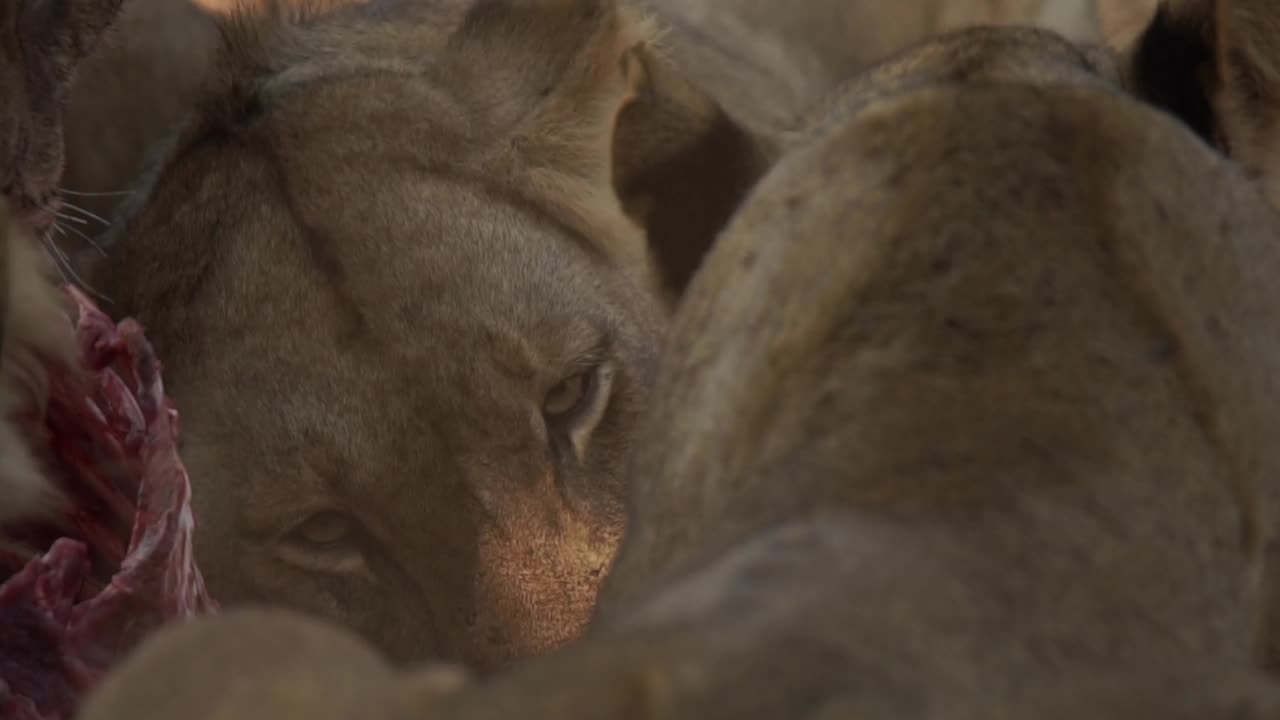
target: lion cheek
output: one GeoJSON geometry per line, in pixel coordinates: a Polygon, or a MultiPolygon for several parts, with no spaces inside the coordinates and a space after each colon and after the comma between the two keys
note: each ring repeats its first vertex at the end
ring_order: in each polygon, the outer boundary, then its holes
{"type": "Polygon", "coordinates": [[[473,666],[482,671],[497,669],[519,659],[545,654],[579,637],[591,618],[599,589],[617,549],[618,537],[591,532],[584,527],[570,527],[531,536],[527,535],[482,541],[475,583],[476,612],[464,631],[464,653],[473,666]]]}

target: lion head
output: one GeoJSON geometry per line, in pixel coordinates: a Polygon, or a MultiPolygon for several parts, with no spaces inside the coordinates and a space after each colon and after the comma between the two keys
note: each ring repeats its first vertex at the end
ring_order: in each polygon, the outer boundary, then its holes
{"type": "Polygon", "coordinates": [[[371,638],[393,657],[440,656],[486,667],[553,647],[574,635],[586,620],[623,528],[621,460],[645,398],[670,303],[671,277],[654,250],[680,245],[693,227],[707,243],[765,161],[766,153],[678,74],[655,46],[655,27],[624,5],[591,1],[417,3],[383,0],[299,22],[279,11],[232,19],[205,100],[113,232],[111,255],[94,280],[120,313],[140,318],[166,364],[168,386],[184,414],[184,457],[192,474],[198,517],[197,552],[211,590],[225,604],[264,602],[285,605],[337,620],[371,638]]]}

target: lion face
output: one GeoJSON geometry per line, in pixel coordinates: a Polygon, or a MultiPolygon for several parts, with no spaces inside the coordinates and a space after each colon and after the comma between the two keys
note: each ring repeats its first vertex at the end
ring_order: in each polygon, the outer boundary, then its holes
{"type": "Polygon", "coordinates": [[[649,26],[609,3],[583,2],[479,3],[464,18],[434,6],[377,2],[300,26],[267,17],[234,21],[208,101],[156,170],[149,190],[127,212],[99,281],[119,312],[140,318],[165,361],[169,388],[184,414],[185,457],[194,484],[198,556],[212,593],[224,604],[269,603],[303,609],[356,628],[399,660],[431,655],[488,667],[551,648],[574,636],[586,621],[624,525],[621,462],[646,393],[668,312],[645,230],[623,209],[630,170],[647,173],[641,187],[662,186],[645,162],[616,159],[657,140],[643,136],[645,111],[673,115],[647,82],[649,26]],[[617,121],[621,109],[635,106],[625,126],[617,121]]]}

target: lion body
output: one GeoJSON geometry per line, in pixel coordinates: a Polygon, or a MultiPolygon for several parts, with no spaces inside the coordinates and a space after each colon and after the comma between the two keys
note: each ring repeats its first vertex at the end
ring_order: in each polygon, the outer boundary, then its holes
{"type": "MultiPolygon", "coordinates": [[[[1270,717],[1276,710],[1276,688],[1262,676],[1267,549],[1274,543],[1280,430],[1280,302],[1277,210],[1269,199],[1265,142],[1210,147],[1187,119],[1142,101],[1143,53],[1115,58],[1034,29],[982,29],[944,36],[868,72],[830,100],[737,211],[683,298],[630,459],[627,533],[588,633],[570,646],[473,686],[435,667],[369,683],[359,705],[380,717],[773,718],[1042,717],[1270,717]]],[[[142,689],[162,667],[195,679],[205,667],[202,649],[285,632],[288,624],[259,615],[235,614],[157,639],[103,688],[86,719],[146,718],[142,689]]],[[[1207,101],[1219,127],[1231,136],[1233,75],[1223,75],[1207,101]]],[[[257,674],[253,708],[268,717],[279,681],[257,674]]],[[[1239,43],[1246,3],[1213,38],[1239,43]]],[[[1213,67],[1165,79],[1198,93],[1213,67]]],[[[1142,43],[1169,30],[1158,17],[1142,43]]],[[[293,658],[323,668],[332,657],[293,658]]],[[[229,698],[209,712],[240,708],[229,698]]]]}

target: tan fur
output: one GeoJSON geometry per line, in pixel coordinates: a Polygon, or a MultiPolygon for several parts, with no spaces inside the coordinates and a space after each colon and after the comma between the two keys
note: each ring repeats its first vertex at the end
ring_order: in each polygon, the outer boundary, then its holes
{"type": "Polygon", "coordinates": [[[1070,41],[1078,43],[1100,43],[1104,41],[1104,32],[1100,24],[1100,18],[1097,5],[1087,0],[1042,0],[1041,5],[1034,18],[1034,26],[1054,31],[1070,41]]]}
{"type": "Polygon", "coordinates": [[[57,188],[63,168],[63,113],[69,86],[81,61],[96,49],[120,10],[122,0],[88,0],[57,4],[20,0],[13,0],[0,7],[0,97],[6,103],[0,117],[0,188],[18,219],[44,232],[52,223],[52,213],[56,208],[57,188]]]}
{"type": "MultiPolygon", "coordinates": [[[[74,213],[84,222],[66,224],[95,239],[131,191],[137,190],[148,163],[194,107],[220,39],[215,18],[186,0],[127,0],[111,37],[81,68],[69,95],[65,126],[67,165],[62,185],[76,194],[63,199],[89,213],[74,213]]],[[[78,232],[67,232],[58,237],[67,250],[97,252],[78,232]]]]}
{"type": "MultiPolygon", "coordinates": [[[[1164,4],[1147,31],[1139,36],[1124,56],[1126,80],[1151,101],[1189,119],[1191,126],[1202,138],[1230,154],[1256,180],[1273,206],[1280,207],[1280,106],[1275,102],[1280,93],[1280,9],[1266,0],[1239,0],[1215,3],[1172,0],[1164,4]],[[1189,81],[1177,82],[1178,73],[1191,76],[1189,81]],[[1177,66],[1172,82],[1170,66],[1177,66]]],[[[1280,667],[1280,544],[1272,540],[1269,547],[1270,564],[1264,656],[1266,664],[1273,670],[1280,667]]]]}
{"type": "Polygon", "coordinates": [[[1216,102],[1220,116],[1227,119],[1221,130],[1235,155],[1244,158],[1252,171],[1263,180],[1268,196],[1280,206],[1280,101],[1271,94],[1273,88],[1280,88],[1280,16],[1271,5],[1257,2],[1239,2],[1216,17],[1220,72],[1216,102]]]}
{"type": "MultiPolygon", "coordinates": [[[[892,53],[943,31],[984,23],[1057,23],[1056,16],[1088,19],[1094,3],[1083,0],[854,0],[783,3],[760,0],[649,0],[643,3],[672,28],[661,42],[682,73],[706,89],[740,123],[762,137],[794,124],[815,101],[849,76],[892,53]]],[[[82,191],[112,193],[133,188],[143,162],[190,107],[194,91],[204,76],[216,30],[214,20],[199,9],[227,15],[237,4],[230,0],[129,0],[115,42],[88,65],[70,101],[67,187],[82,191]]],[[[1147,21],[1154,0],[1097,0],[1099,19],[1110,44],[1125,45],[1147,21]]],[[[123,200],[119,195],[76,197],[75,203],[107,218],[123,200]]],[[[328,12],[364,0],[285,0],[286,4],[307,6],[314,12],[328,12]]],[[[683,259],[671,282],[678,288],[690,263],[683,259]]],[[[690,244],[682,237],[669,241],[677,256],[690,244]]],[[[252,0],[246,5],[260,13],[268,3],[252,0]]],[[[705,249],[696,247],[683,253],[697,259],[705,249]]],[[[689,188],[671,189],[671,194],[690,194],[689,188]]],[[[461,7],[474,0],[448,0],[461,7]]],[[[720,156],[704,162],[724,162],[720,156]]]]}
{"type": "MultiPolygon", "coordinates": [[[[837,83],[887,55],[942,31],[978,24],[1032,22],[1058,24],[1054,17],[1087,18],[1094,3],[1078,0],[923,0],[782,3],[753,0],[650,0],[645,4],[672,28],[662,43],[683,74],[708,90],[736,121],[763,137],[790,126],[837,83]]],[[[208,13],[229,14],[237,5],[229,0],[129,0],[112,43],[87,64],[69,101],[67,187],[82,192],[107,194],[74,197],[74,204],[108,219],[124,200],[122,193],[134,189],[145,163],[192,106],[216,42],[216,22],[208,13]]],[[[1155,0],[1097,0],[1100,23],[1109,44],[1123,47],[1148,21],[1155,0]]],[[[677,290],[706,249],[694,244],[659,219],[672,263],[670,284],[677,290]]],[[[307,6],[314,12],[329,12],[364,0],[286,0],[286,4],[307,6]]],[[[724,163],[724,152],[714,152],[702,162],[724,163]]],[[[689,186],[670,188],[671,196],[693,194],[689,186]]],[[[255,12],[264,11],[268,3],[253,0],[246,5],[255,12]]],[[[86,231],[96,236],[99,223],[88,217],[86,231]]],[[[65,242],[93,250],[73,234],[65,242]]],[[[668,178],[687,178],[690,173],[667,173],[668,178]]],[[[457,6],[474,0],[448,0],[457,6]]],[[[736,190],[718,183],[726,194],[736,190]]]]}
{"type": "Polygon", "coordinates": [[[1152,17],[1160,0],[1100,0],[1097,4],[1097,13],[1104,37],[1108,46],[1115,48],[1126,48],[1135,40],[1137,36],[1151,24],[1152,17]]]}
{"type": "MultiPolygon", "coordinates": [[[[226,15],[230,15],[240,12],[259,12],[268,8],[272,3],[268,0],[193,0],[194,5],[208,11],[226,15]]],[[[285,0],[285,2],[323,12],[369,1],[370,0],[285,0]]]]}
{"type": "MultiPolygon", "coordinates": [[[[1280,285],[1279,214],[1238,162],[1198,140],[1183,122],[1120,91],[1135,76],[1050,34],[1030,29],[981,29],[947,36],[905,54],[853,83],[752,192],[693,281],[681,306],[631,460],[630,527],[589,633],[568,648],[472,686],[431,685],[417,707],[399,707],[395,690],[390,711],[371,701],[363,716],[392,718],[860,718],[1266,718],[1277,713],[1276,687],[1258,674],[1264,548],[1272,541],[1280,470],[1280,285]]],[[[195,642],[132,662],[85,712],[85,720],[149,720],[147,704],[114,702],[173,666],[213,673],[195,642]]],[[[226,618],[205,623],[204,632],[265,633],[270,624],[226,618]]],[[[253,707],[226,705],[238,717],[253,717],[253,707]]]]}
{"type": "Polygon", "coordinates": [[[155,717],[178,718],[194,715],[211,719],[304,717],[310,720],[365,718],[395,690],[388,664],[355,635],[302,616],[272,610],[246,609],[233,611],[211,623],[187,622],[146,644],[135,654],[140,660],[168,664],[183,648],[195,645],[202,648],[199,666],[181,663],[172,666],[169,681],[163,688],[150,683],[130,685],[110,682],[102,689],[102,711],[115,715],[116,708],[139,706],[154,708],[155,717]],[[217,667],[220,679],[212,683],[208,674],[217,667]]]}
{"type": "Polygon", "coordinates": [[[1077,41],[1104,39],[1115,47],[1127,43],[1139,22],[1145,25],[1155,0],[894,0],[808,0],[802,3],[784,3],[771,0],[646,0],[674,28],[672,44],[678,61],[711,91],[730,113],[758,132],[766,134],[791,127],[809,112],[813,104],[850,78],[883,59],[944,32],[979,25],[1037,25],[1058,31],[1077,41]]]}
{"type": "MultiPolygon", "coordinates": [[[[501,702],[502,689],[471,691],[491,701],[488,713],[456,704],[470,678],[457,666],[435,665],[396,674],[344,632],[289,613],[242,609],[170,629],[145,643],[123,670],[107,678],[78,717],[84,720],[161,720],[178,716],[195,720],[319,720],[357,717],[370,720],[446,720],[453,718],[569,717],[606,720],[652,717],[720,717],[713,714],[667,715],[661,703],[673,685],[661,680],[662,672],[636,673],[628,685],[595,686],[564,677],[548,678],[542,698],[501,702]],[[584,708],[563,703],[567,692],[597,704],[584,708]],[[162,691],[154,674],[159,668],[166,683],[162,691]]],[[[1124,673],[1081,672],[1061,677],[1048,677],[1012,689],[1006,697],[994,702],[990,695],[950,694],[942,703],[908,690],[870,707],[854,682],[832,697],[805,704],[799,712],[784,716],[816,720],[902,720],[944,717],[960,720],[988,720],[992,717],[1045,720],[1262,720],[1276,717],[1280,692],[1268,681],[1230,666],[1193,660],[1156,669],[1124,673]]],[[[771,693],[772,685],[755,689],[737,688],[739,694],[750,697],[771,693]]]]}
{"type": "MultiPolygon", "coordinates": [[[[99,252],[92,242],[104,229],[99,219],[111,219],[144,182],[147,168],[164,154],[167,140],[194,109],[217,52],[218,15],[232,15],[235,4],[184,0],[131,0],[126,6],[111,42],[83,66],[68,107],[66,187],[75,192],[66,204],[87,210],[61,241],[90,263],[99,252]]],[[[763,133],[745,131],[754,119],[727,115],[694,79],[715,81],[715,96],[726,95],[724,84],[716,72],[671,62],[677,58],[699,61],[705,56],[687,53],[686,43],[706,43],[700,35],[662,33],[648,48],[661,59],[643,63],[648,79],[640,96],[623,110],[619,120],[633,148],[615,169],[630,216],[646,225],[668,290],[678,293],[749,184],[764,171],[775,155],[773,144],[763,133]]],[[[355,5],[355,1],[278,0],[279,5],[314,17],[355,5]]],[[[274,3],[254,1],[239,9],[261,17],[274,3]]],[[[459,12],[475,0],[451,0],[436,5],[459,12]]],[[[736,81],[757,82],[748,69],[736,81]]],[[[785,99],[762,104],[783,106],[785,99]]]]}
{"type": "MultiPolygon", "coordinates": [[[[1279,345],[1275,213],[1237,169],[1167,117],[1118,94],[1089,57],[1045,35],[1011,31],[953,36],[880,69],[852,92],[756,190],[692,285],[671,340],[689,349],[669,359],[637,447],[634,505],[634,523],[606,588],[594,640],[547,675],[635,652],[604,675],[618,685],[637,665],[666,677],[675,687],[666,717],[774,716],[856,682],[855,717],[910,697],[937,708],[985,697],[988,709],[1002,708],[1015,688],[1095,667],[1117,672],[1159,666],[1171,658],[1209,658],[1246,668],[1257,652],[1261,534],[1268,536],[1280,456],[1270,438],[1280,429],[1274,369],[1279,345]],[[729,688],[772,685],[759,710],[733,706],[729,688]],[[713,619],[731,613],[760,640],[736,644],[713,619]],[[765,646],[785,647],[786,665],[760,661],[765,646]],[[790,289],[770,300],[766,286],[790,289]]],[[[534,687],[514,678],[508,692],[529,699],[534,687]]]]}
{"type": "Polygon", "coordinates": [[[621,460],[647,391],[673,288],[658,272],[674,239],[708,245],[764,162],[765,152],[666,61],[653,24],[627,5],[585,0],[451,4],[387,1],[290,21],[288,6],[241,18],[225,28],[227,43],[196,113],[117,228],[93,283],[114,300],[113,312],[139,318],[166,364],[167,384],[184,415],[184,456],[194,485],[198,556],[212,594],[228,606],[261,601],[301,609],[352,627],[398,660],[440,655],[486,669],[557,646],[579,632],[623,528],[621,460]],[[545,420],[540,410],[560,383],[580,377],[581,400],[564,419],[545,420]],[[668,191],[682,183],[738,188],[699,205],[668,191]],[[735,161],[723,167],[702,161],[717,154],[735,161]]]}
{"type": "MultiPolygon", "coordinates": [[[[63,244],[86,255],[98,254],[81,232],[94,239],[106,230],[106,224],[139,186],[150,163],[163,153],[166,142],[195,107],[220,43],[219,16],[231,14],[236,5],[229,2],[194,2],[190,0],[127,0],[110,39],[81,67],[69,97],[66,119],[67,166],[63,185],[75,194],[63,200],[88,212],[75,214],[84,221],[73,225],[78,231],[61,236],[63,244]]],[[[352,3],[345,0],[288,0],[287,5],[304,7],[316,15],[333,11],[352,3]]],[[[241,9],[262,12],[270,3],[254,2],[241,9]]]]}
{"type": "Polygon", "coordinates": [[[1169,0],[1145,35],[1136,38],[1126,55],[1127,71],[1151,100],[1180,114],[1196,116],[1195,128],[1205,139],[1229,151],[1260,181],[1272,202],[1280,205],[1280,103],[1275,96],[1275,88],[1280,87],[1280,17],[1269,2],[1250,0],[1215,5],[1197,0],[1169,0]],[[1182,63],[1195,76],[1185,82],[1160,83],[1164,67],[1174,62],[1182,63]],[[1190,101],[1202,102],[1204,107],[1187,107],[1190,101]]]}

